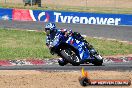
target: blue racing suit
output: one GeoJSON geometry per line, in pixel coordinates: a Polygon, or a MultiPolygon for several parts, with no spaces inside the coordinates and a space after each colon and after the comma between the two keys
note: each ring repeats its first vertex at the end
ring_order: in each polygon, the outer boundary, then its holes
{"type": "Polygon", "coordinates": [[[57,32],[61,32],[65,37],[67,37],[71,36],[80,41],[84,42],[87,47],[89,50],[93,49],[93,46],[88,43],[85,39],[85,38],[82,37],[80,33],[76,32],[72,32],[72,30],[62,29],[54,29],[54,31],[48,35],[46,37],[46,44],[49,48],[50,46],[51,45],[53,41],[52,40],[57,32]]]}
{"type": "Polygon", "coordinates": [[[67,29],[54,29],[54,31],[48,35],[46,37],[46,44],[49,48],[50,46],[51,45],[53,41],[52,40],[57,32],[61,32],[66,38],[70,33],[72,31],[68,31],[67,29]]]}

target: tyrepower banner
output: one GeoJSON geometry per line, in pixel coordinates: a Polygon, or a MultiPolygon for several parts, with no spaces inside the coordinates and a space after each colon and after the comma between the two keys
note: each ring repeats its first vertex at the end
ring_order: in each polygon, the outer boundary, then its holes
{"type": "Polygon", "coordinates": [[[91,13],[71,12],[53,12],[54,18],[54,22],[68,23],[72,23],[85,24],[92,24],[107,25],[132,25],[132,15],[116,14],[105,14],[91,13]]]}
{"type": "Polygon", "coordinates": [[[12,20],[12,9],[6,9],[0,8],[0,20],[12,20]]]}
{"type": "Polygon", "coordinates": [[[84,24],[89,24],[106,25],[131,25],[132,27],[132,14],[109,14],[93,13],[76,12],[69,12],[53,11],[38,10],[34,10],[18,9],[0,9],[0,19],[6,20],[11,19],[11,20],[24,21],[33,21],[50,22],[54,22],[67,23],[84,24]]]}

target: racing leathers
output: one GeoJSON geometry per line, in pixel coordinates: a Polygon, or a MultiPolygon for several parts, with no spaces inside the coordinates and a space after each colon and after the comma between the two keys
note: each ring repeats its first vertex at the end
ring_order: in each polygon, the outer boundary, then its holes
{"type": "MultiPolygon", "coordinates": [[[[60,32],[67,38],[70,36],[74,37],[76,39],[85,43],[86,47],[86,49],[87,47],[89,51],[93,50],[94,49],[92,45],[91,45],[86,41],[84,37],[82,37],[80,33],[76,32],[72,32],[72,30],[62,29],[57,29],[53,31],[53,32],[46,36],[46,45],[50,48],[53,41],[52,40],[56,33],[59,32],[60,32]]],[[[95,50],[94,54],[96,52],[95,50]]]]}
{"type": "Polygon", "coordinates": [[[60,33],[58,32],[62,33],[65,37],[68,37],[68,33],[67,29],[54,29],[50,34],[46,36],[46,44],[50,49],[50,45],[51,45],[53,41],[52,40],[56,34],[56,33],[60,33]]]}

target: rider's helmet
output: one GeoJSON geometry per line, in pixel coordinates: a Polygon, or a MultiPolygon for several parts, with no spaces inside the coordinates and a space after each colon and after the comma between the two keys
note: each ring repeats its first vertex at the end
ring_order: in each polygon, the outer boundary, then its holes
{"type": "Polygon", "coordinates": [[[56,29],[56,27],[55,23],[47,23],[45,27],[45,31],[47,35],[48,35],[56,29]]]}

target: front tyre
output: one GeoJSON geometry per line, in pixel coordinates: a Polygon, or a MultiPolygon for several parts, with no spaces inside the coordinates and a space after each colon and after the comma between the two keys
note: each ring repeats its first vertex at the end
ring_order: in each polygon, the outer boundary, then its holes
{"type": "Polygon", "coordinates": [[[97,55],[94,55],[94,59],[95,58],[93,62],[94,65],[97,66],[102,66],[103,62],[103,60],[102,56],[98,55],[100,54],[95,54],[97,55]]]}

